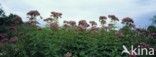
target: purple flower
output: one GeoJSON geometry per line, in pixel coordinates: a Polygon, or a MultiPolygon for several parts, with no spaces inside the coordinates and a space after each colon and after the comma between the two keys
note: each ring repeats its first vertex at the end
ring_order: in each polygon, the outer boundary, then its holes
{"type": "Polygon", "coordinates": [[[28,12],[27,15],[31,17],[28,17],[29,19],[28,23],[33,26],[34,26],[39,23],[36,21],[36,17],[41,15],[40,14],[37,10],[32,10],[28,12]]]}
{"type": "Polygon", "coordinates": [[[135,25],[133,19],[129,17],[126,17],[122,19],[122,24],[124,24],[130,27],[135,28],[135,25]]]}
{"type": "Polygon", "coordinates": [[[107,17],[103,16],[101,16],[100,15],[99,20],[102,26],[103,25],[107,22],[106,21],[107,17]]]}
{"type": "Polygon", "coordinates": [[[40,13],[36,10],[32,10],[28,12],[27,15],[29,15],[35,17],[40,15],[40,13]]]}
{"type": "Polygon", "coordinates": [[[108,15],[109,18],[111,18],[111,20],[115,21],[119,21],[119,19],[114,15],[108,15]]]}
{"type": "Polygon", "coordinates": [[[62,13],[56,12],[55,11],[51,12],[52,15],[51,16],[58,18],[60,17],[61,19],[62,13]]]}
{"type": "Polygon", "coordinates": [[[100,16],[99,19],[107,19],[107,17],[105,16],[100,16]]]}
{"type": "Polygon", "coordinates": [[[72,26],[76,26],[76,22],[74,21],[69,21],[68,23],[72,26]]]}
{"type": "Polygon", "coordinates": [[[65,19],[64,23],[64,27],[67,27],[65,28],[70,27],[75,27],[76,26],[76,22],[74,21],[66,21],[65,19]]]}
{"type": "Polygon", "coordinates": [[[83,30],[87,29],[88,26],[89,28],[89,24],[85,21],[87,20],[80,20],[78,26],[79,28],[83,30]]]}
{"type": "Polygon", "coordinates": [[[48,18],[44,19],[44,21],[53,21],[53,19],[51,18],[48,18]]]}
{"type": "Polygon", "coordinates": [[[131,19],[133,18],[128,17],[124,17],[126,18],[123,18],[122,23],[125,24],[133,23],[135,22],[131,19]]]}
{"type": "Polygon", "coordinates": [[[93,26],[96,26],[98,24],[94,21],[90,21],[89,23],[93,26]]]}

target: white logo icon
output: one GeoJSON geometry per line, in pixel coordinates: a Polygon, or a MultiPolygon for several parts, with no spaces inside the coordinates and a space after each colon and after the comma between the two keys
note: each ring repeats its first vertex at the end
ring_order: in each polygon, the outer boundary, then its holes
{"type": "Polygon", "coordinates": [[[125,50],[122,51],[122,55],[124,53],[130,54],[130,53],[126,47],[127,46],[123,45],[123,49],[125,50]]]}
{"type": "Polygon", "coordinates": [[[146,48],[140,47],[140,45],[136,48],[135,49],[133,45],[131,46],[131,50],[128,50],[126,46],[124,45],[123,44],[123,47],[124,51],[123,49],[122,54],[127,53],[125,54],[132,55],[154,55],[154,48],[146,48]]]}

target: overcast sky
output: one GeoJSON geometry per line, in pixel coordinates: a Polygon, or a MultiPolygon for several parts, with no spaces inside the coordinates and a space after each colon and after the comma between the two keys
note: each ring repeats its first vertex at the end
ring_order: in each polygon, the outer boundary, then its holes
{"type": "MultiPolygon", "coordinates": [[[[106,16],[110,14],[114,14],[115,15],[121,19],[125,17],[130,17],[134,19],[136,24],[140,27],[141,26],[143,27],[148,25],[150,24],[149,20],[153,17],[151,16],[156,15],[156,0],[0,0],[0,2],[4,10],[8,13],[12,13],[20,15],[23,19],[25,21],[29,20],[26,17],[26,13],[31,10],[38,10],[44,18],[49,17],[50,13],[50,12],[54,11],[58,11],[63,13],[63,17],[60,21],[61,24],[63,20],[73,20],[77,21],[83,19],[87,20],[91,20],[98,21],[98,17],[104,15],[106,16]]],[[[40,20],[39,19],[40,23],[44,23],[40,20]]]]}

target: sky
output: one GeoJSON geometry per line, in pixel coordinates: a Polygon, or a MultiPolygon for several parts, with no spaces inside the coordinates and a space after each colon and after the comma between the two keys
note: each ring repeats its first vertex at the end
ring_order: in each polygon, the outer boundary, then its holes
{"type": "MultiPolygon", "coordinates": [[[[64,23],[63,22],[63,20],[71,20],[78,21],[83,19],[86,20],[90,21],[94,21],[98,22],[99,15],[100,16],[106,16],[111,14],[116,15],[119,19],[123,20],[121,19],[125,17],[130,17],[134,19],[135,23],[136,25],[137,23],[137,27],[145,27],[151,24],[150,20],[155,14],[156,16],[156,9],[155,4],[156,6],[156,0],[0,0],[0,3],[7,14],[11,13],[16,14],[22,17],[23,21],[27,21],[29,20],[25,17],[28,16],[25,14],[31,10],[38,10],[43,18],[46,18],[50,16],[50,12],[55,11],[62,12],[63,14],[62,18],[59,21],[60,24],[64,23]]],[[[45,21],[44,23],[41,19],[37,20],[40,22],[42,26],[45,25],[45,21]]]]}

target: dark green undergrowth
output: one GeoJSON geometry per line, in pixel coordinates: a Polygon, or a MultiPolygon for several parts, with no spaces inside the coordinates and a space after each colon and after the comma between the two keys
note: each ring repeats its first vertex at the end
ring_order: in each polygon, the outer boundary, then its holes
{"type": "MultiPolygon", "coordinates": [[[[19,31],[15,34],[17,34],[18,40],[16,44],[6,44],[4,48],[3,46],[0,50],[0,52],[3,52],[3,56],[2,54],[0,57],[64,57],[64,54],[68,53],[66,52],[71,52],[73,56],[74,57],[128,57],[128,55],[126,54],[121,54],[122,50],[123,50],[122,46],[125,45],[128,47],[129,47],[132,45],[137,46],[138,44],[143,42],[149,44],[153,47],[155,47],[156,45],[155,39],[153,39],[147,36],[143,35],[141,36],[137,34],[137,33],[130,30],[126,31],[125,30],[124,37],[117,37],[117,35],[115,35],[115,31],[110,31],[98,30],[97,32],[89,31],[78,31],[72,28],[68,28],[68,29],[61,28],[58,30],[52,30],[48,28],[39,28],[33,27],[26,25],[20,25],[17,30],[19,31]]],[[[142,57],[150,57],[150,56],[139,56],[142,57]]],[[[156,56],[152,56],[151,57],[155,57],[156,56]]]]}

